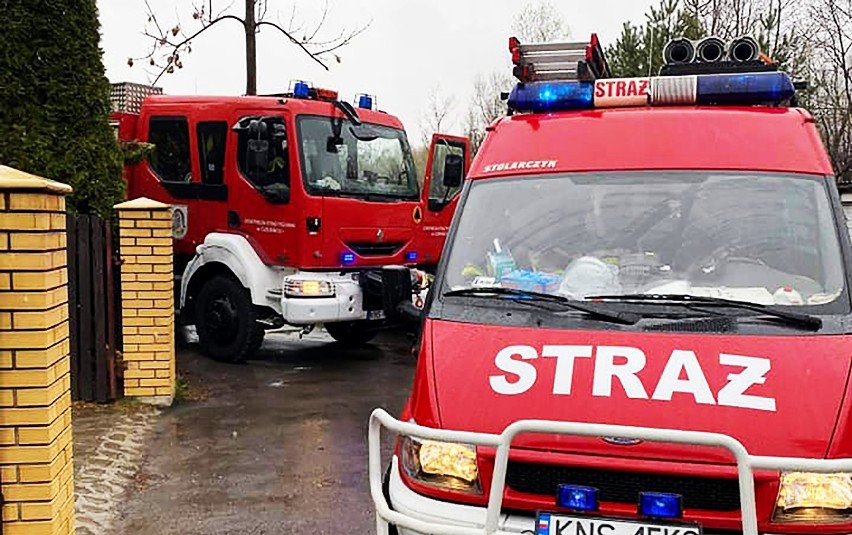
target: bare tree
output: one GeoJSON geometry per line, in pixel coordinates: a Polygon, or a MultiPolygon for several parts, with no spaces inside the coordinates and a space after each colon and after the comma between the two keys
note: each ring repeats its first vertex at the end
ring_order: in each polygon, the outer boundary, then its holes
{"type": "Polygon", "coordinates": [[[231,21],[239,23],[245,33],[246,94],[253,95],[257,93],[257,34],[264,28],[269,28],[280,33],[291,43],[298,47],[324,68],[328,69],[326,61],[330,56],[339,63],[341,59],[335,52],[347,45],[369,27],[370,23],[354,28],[343,28],[328,35],[325,31],[329,21],[329,1],[325,0],[319,20],[312,24],[298,20],[295,3],[289,13],[288,21],[284,23],[279,12],[275,21],[270,12],[270,0],[244,0],[244,11],[242,17],[233,13],[233,2],[218,9],[213,8],[220,3],[213,0],[198,0],[192,5],[192,30],[187,30],[178,17],[174,24],[166,24],[150,5],[149,0],[144,0],[148,15],[145,34],[152,42],[148,53],[141,57],[128,59],[128,64],[132,66],[136,61],[147,61],[154,74],[152,84],[156,84],[163,75],[182,69],[184,57],[192,52],[194,42],[208,30],[222,22],[231,21]]]}
{"type": "Polygon", "coordinates": [[[806,99],[806,105],[814,115],[821,129],[824,142],[831,158],[836,176],[842,182],[852,182],[852,95],[852,25],[852,0],[812,0],[809,11],[809,39],[814,47],[810,69],[811,90],[806,99]]]}
{"type": "Polygon", "coordinates": [[[802,67],[803,58],[799,55],[805,38],[802,32],[802,23],[806,18],[808,7],[808,1],[796,0],[683,0],[683,8],[699,21],[705,34],[727,39],[748,35],[755,37],[767,55],[786,69],[796,73],[802,67]]]}
{"type": "Polygon", "coordinates": [[[439,84],[436,84],[430,88],[426,101],[427,105],[425,112],[421,116],[420,124],[422,140],[424,146],[429,146],[431,139],[432,133],[446,133],[452,126],[452,113],[455,107],[455,96],[444,94],[439,84]]]}
{"type": "Polygon", "coordinates": [[[501,97],[502,93],[510,91],[514,84],[513,78],[508,67],[505,72],[494,72],[486,76],[477,76],[473,88],[473,95],[468,107],[465,127],[466,135],[470,138],[473,152],[476,153],[484,140],[486,127],[499,117],[506,114],[506,103],[501,97]]]}
{"type": "Polygon", "coordinates": [[[726,39],[746,34],[754,35],[767,55],[795,77],[807,79],[809,89],[801,93],[800,103],[813,114],[819,126],[836,175],[841,182],[852,182],[852,65],[852,0],[684,0],[686,7],[698,17],[707,32],[726,39]]]}
{"type": "Polygon", "coordinates": [[[512,32],[523,42],[532,42],[541,43],[570,37],[570,31],[553,3],[547,0],[528,1],[516,15],[512,25],[512,32]]]}
{"type": "MultiPolygon", "coordinates": [[[[504,70],[477,76],[473,88],[473,93],[465,117],[465,131],[471,142],[474,154],[476,153],[485,137],[486,129],[494,120],[506,113],[506,103],[501,97],[501,93],[509,92],[515,83],[507,56],[504,70]]],[[[526,3],[514,17],[512,27],[513,34],[523,42],[550,42],[570,38],[570,30],[553,3],[548,0],[534,0],[526,3]]]]}

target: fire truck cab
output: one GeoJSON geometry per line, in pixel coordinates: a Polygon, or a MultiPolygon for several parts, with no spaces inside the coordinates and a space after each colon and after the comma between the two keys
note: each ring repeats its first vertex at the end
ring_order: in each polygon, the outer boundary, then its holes
{"type": "Polygon", "coordinates": [[[471,535],[518,534],[554,535],[849,534],[852,527],[852,251],[832,166],[812,115],[796,106],[797,83],[759,52],[754,39],[673,41],[665,49],[666,64],[658,77],[613,79],[596,37],[587,43],[509,44],[519,82],[508,97],[509,115],[494,122],[472,164],[425,309],[417,365],[410,396],[397,417],[376,408],[369,426],[369,476],[379,532],[471,535]],[[392,456],[382,460],[384,428],[396,439],[392,456]]]}
{"type": "Polygon", "coordinates": [[[436,265],[444,240],[437,240],[423,228],[448,226],[470,158],[468,140],[451,136],[435,135],[426,177],[419,179],[402,123],[395,117],[375,108],[373,96],[360,95],[356,106],[338,99],[337,93],[299,81],[285,95],[226,97],[139,95],[139,86],[114,85],[114,122],[120,140],[148,144],[149,156],[126,167],[128,197],[149,197],[172,205],[179,309],[183,323],[195,324],[202,349],[215,358],[241,361],[259,347],[266,330],[288,325],[308,328],[321,323],[336,340],[347,343],[364,343],[389,321],[382,306],[382,267],[405,266],[417,285],[423,273],[436,265]]]}

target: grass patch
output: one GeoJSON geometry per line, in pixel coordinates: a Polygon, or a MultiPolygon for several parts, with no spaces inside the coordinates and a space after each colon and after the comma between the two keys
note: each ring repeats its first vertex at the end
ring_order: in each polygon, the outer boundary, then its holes
{"type": "Polygon", "coordinates": [[[207,391],[203,388],[193,383],[187,374],[179,372],[176,380],[175,397],[175,401],[202,401],[207,399],[207,391]]]}

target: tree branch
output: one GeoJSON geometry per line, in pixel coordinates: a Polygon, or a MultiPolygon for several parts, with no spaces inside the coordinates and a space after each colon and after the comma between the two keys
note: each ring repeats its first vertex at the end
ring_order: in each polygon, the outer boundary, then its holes
{"type": "MultiPolygon", "coordinates": [[[[172,52],[168,56],[173,57],[182,47],[214,26],[218,23],[227,20],[234,20],[243,25],[246,23],[242,19],[234,15],[222,15],[179,43],[173,44],[166,41],[172,48],[172,52]]],[[[152,83],[152,85],[156,84],[159,80],[168,70],[171,65],[166,65],[157,76],[152,83]]]]}
{"type": "Polygon", "coordinates": [[[315,53],[318,56],[332,52],[347,45],[356,37],[365,31],[369,28],[372,22],[372,21],[361,28],[352,31],[349,35],[341,40],[335,45],[319,51],[315,53]]]}
{"type": "Polygon", "coordinates": [[[315,61],[326,70],[329,70],[327,65],[317,57],[320,54],[315,54],[308,50],[303,43],[296,39],[289,33],[276,23],[265,21],[261,21],[256,24],[257,29],[262,26],[269,26],[276,29],[287,37],[292,42],[298,46],[315,61]]]}
{"type": "Polygon", "coordinates": [[[154,23],[161,35],[165,35],[165,33],[160,26],[156,16],[150,5],[149,0],[144,0],[149,15],[149,19],[154,23]]]}
{"type": "Polygon", "coordinates": [[[329,8],[329,4],[328,0],[325,0],[322,15],[319,21],[310,36],[306,37],[305,42],[311,42],[315,39],[317,35],[324,25],[327,18],[329,8]]]}

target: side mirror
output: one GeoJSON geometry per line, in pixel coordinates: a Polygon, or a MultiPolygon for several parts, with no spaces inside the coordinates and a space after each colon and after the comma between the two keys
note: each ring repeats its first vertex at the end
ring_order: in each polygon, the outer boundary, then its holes
{"type": "Polygon", "coordinates": [[[328,136],[326,146],[326,151],[331,154],[338,154],[338,147],[343,146],[345,141],[339,136],[328,136]]]}
{"type": "Polygon", "coordinates": [[[464,169],[464,160],[463,156],[455,154],[447,154],[444,163],[443,184],[447,189],[460,187],[463,181],[464,169]]]}

